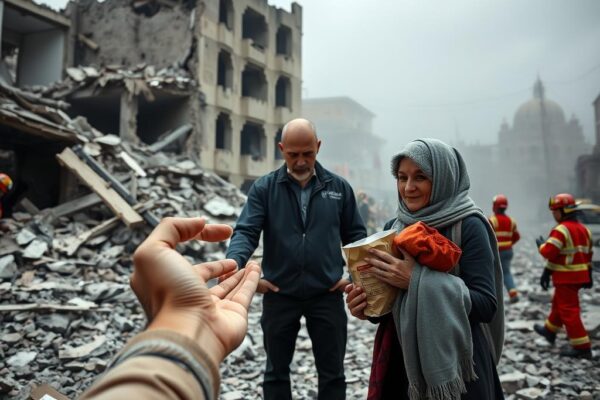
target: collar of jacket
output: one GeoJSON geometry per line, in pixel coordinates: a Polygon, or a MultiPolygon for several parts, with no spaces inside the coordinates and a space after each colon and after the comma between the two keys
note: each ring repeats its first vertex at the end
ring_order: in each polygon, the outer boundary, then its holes
{"type": "MultiPolygon", "coordinates": [[[[317,161],[315,164],[315,169],[316,175],[320,183],[323,184],[332,180],[333,178],[330,172],[323,168],[321,164],[317,161]]],[[[277,173],[277,183],[291,182],[291,178],[289,176],[287,172],[287,165],[284,163],[279,169],[277,173]]]]}

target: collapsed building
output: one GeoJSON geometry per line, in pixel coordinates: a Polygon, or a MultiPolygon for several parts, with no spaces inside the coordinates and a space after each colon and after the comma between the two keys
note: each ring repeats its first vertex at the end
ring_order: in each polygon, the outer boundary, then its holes
{"type": "Polygon", "coordinates": [[[197,87],[175,92],[150,89],[154,98],[133,94],[129,91],[92,93],[77,92],[70,95],[75,109],[94,123],[99,117],[112,126],[104,127],[118,132],[122,138],[152,143],[165,131],[176,129],[184,123],[192,123],[191,140],[186,150],[190,155],[198,158],[204,168],[213,170],[236,185],[245,187],[256,178],[279,164],[276,146],[278,133],[287,121],[300,113],[302,8],[294,2],[290,13],[268,5],[266,0],[159,1],[153,0],[132,2],[121,0],[111,0],[100,3],[95,0],[85,0],[70,3],[66,11],[83,41],[79,41],[75,53],[75,64],[99,66],[122,65],[131,68],[141,64],[150,65],[157,71],[171,66],[187,71],[196,83],[197,87]],[[107,110],[98,116],[100,108],[107,110]]]}
{"type": "MultiPolygon", "coordinates": [[[[68,189],[70,185],[53,156],[72,142],[73,135],[65,135],[64,127],[40,129],[40,124],[54,123],[53,119],[69,118],[105,134],[113,134],[130,143],[155,144],[173,133],[179,137],[177,150],[244,190],[259,176],[279,166],[282,160],[276,145],[285,122],[301,113],[301,56],[302,8],[294,2],[290,12],[269,6],[267,0],[157,1],[92,0],[72,1],[61,14],[27,0],[8,0],[0,8],[2,58],[0,62],[0,83],[9,88],[20,88],[20,105],[28,96],[43,100],[60,114],[43,122],[30,118],[26,128],[21,121],[29,117],[19,114],[20,124],[15,122],[16,116],[5,110],[0,129],[0,167],[17,179],[13,196],[25,196],[39,207],[49,207],[69,198],[68,189]]],[[[39,115],[39,110],[28,110],[39,115]]]]}

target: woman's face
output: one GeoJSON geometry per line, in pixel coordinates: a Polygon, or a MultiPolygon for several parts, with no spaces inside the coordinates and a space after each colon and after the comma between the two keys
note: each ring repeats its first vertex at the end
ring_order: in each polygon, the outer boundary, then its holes
{"type": "Polygon", "coordinates": [[[429,204],[432,190],[432,182],[419,167],[416,163],[409,158],[405,157],[400,162],[397,173],[397,183],[398,191],[402,200],[410,212],[415,212],[429,204]]]}

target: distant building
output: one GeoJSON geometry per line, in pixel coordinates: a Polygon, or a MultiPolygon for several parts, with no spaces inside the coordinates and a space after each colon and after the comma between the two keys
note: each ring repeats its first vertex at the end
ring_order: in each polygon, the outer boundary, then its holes
{"type": "Polygon", "coordinates": [[[586,142],[579,122],[574,115],[567,121],[562,108],[558,103],[547,98],[542,81],[538,78],[533,87],[533,98],[520,105],[514,115],[512,126],[506,120],[501,124],[497,144],[483,150],[477,146],[462,145],[472,178],[472,190],[480,200],[480,206],[487,209],[494,194],[505,193],[509,199],[509,207],[524,218],[536,218],[541,216],[550,195],[562,192],[576,192],[575,167],[578,157],[589,152],[589,146],[586,142]]]}
{"type": "Polygon", "coordinates": [[[596,143],[594,149],[593,154],[581,156],[578,160],[576,171],[577,172],[578,192],[577,194],[581,197],[587,198],[591,200],[596,204],[600,204],[600,94],[593,103],[594,108],[595,122],[596,143]]]}
{"type": "Polygon", "coordinates": [[[319,161],[327,168],[347,179],[356,191],[363,190],[371,197],[382,197],[383,183],[390,181],[387,161],[382,165],[380,153],[384,140],[374,134],[372,125],[375,115],[365,107],[349,97],[329,97],[323,98],[303,99],[302,103],[303,115],[315,123],[318,135],[323,142],[319,155],[319,161]]]}

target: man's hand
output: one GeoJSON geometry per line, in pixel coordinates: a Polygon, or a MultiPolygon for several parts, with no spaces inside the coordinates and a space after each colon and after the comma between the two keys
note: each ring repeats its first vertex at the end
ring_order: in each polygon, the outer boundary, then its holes
{"type": "Polygon", "coordinates": [[[279,292],[279,287],[276,286],[270,282],[264,279],[260,279],[258,283],[257,292],[263,294],[271,291],[275,292],[279,292]]]}
{"type": "Polygon", "coordinates": [[[329,289],[330,292],[339,291],[344,291],[346,286],[351,283],[350,282],[348,279],[342,278],[336,282],[336,284],[329,289]]]}
{"type": "Polygon", "coordinates": [[[550,283],[550,278],[552,271],[546,268],[544,268],[544,270],[540,278],[540,285],[543,290],[546,291],[548,290],[550,283]]]}
{"type": "Polygon", "coordinates": [[[205,349],[217,364],[243,340],[247,329],[247,314],[249,305],[257,287],[260,275],[260,266],[252,262],[229,278],[209,290],[204,283],[208,280],[236,270],[236,263],[232,260],[224,260],[204,263],[192,266],[184,257],[175,250],[177,244],[191,240],[219,241],[227,239],[233,231],[228,225],[207,225],[203,218],[165,218],[160,223],[138,248],[133,257],[135,266],[130,283],[149,320],[149,329],[169,329],[185,335],[202,344],[205,349]]]}
{"type": "Polygon", "coordinates": [[[535,239],[536,244],[538,249],[539,249],[539,248],[545,241],[543,237],[541,236],[539,236],[539,237],[535,239]]]}

